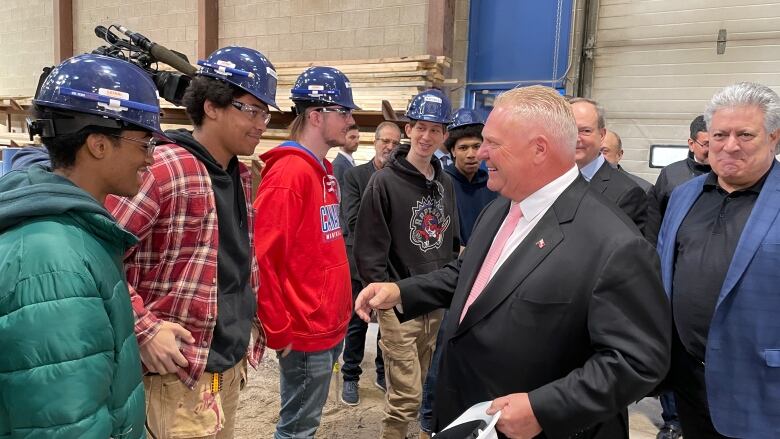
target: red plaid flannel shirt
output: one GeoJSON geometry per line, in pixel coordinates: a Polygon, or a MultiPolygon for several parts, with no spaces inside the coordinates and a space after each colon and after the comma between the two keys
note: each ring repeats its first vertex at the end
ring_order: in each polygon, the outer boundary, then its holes
{"type": "MultiPolygon", "coordinates": [[[[191,332],[195,340],[194,344],[182,344],[181,350],[190,365],[178,373],[181,379],[190,389],[194,386],[204,371],[212,341],[217,312],[217,278],[218,222],[214,195],[207,169],[197,158],[180,146],[170,144],[157,147],[154,154],[155,161],[146,174],[139,193],[131,199],[108,196],[106,206],[120,224],[139,238],[139,243],[128,252],[125,258],[125,268],[135,316],[135,332],[140,346],[159,332],[161,320],[178,323],[191,332]]],[[[251,279],[252,291],[257,291],[259,284],[259,274],[257,262],[254,256],[253,231],[254,214],[251,193],[251,173],[244,164],[239,164],[247,208],[249,238],[252,246],[251,279]]],[[[260,321],[256,317],[247,357],[254,368],[262,356],[265,345],[265,338],[260,321]]]]}

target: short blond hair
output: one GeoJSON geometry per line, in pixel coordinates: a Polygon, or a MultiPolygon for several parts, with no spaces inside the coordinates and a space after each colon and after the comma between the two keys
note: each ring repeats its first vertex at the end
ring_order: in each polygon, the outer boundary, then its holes
{"type": "Polygon", "coordinates": [[[557,91],[549,87],[536,85],[525,87],[520,87],[505,92],[498,96],[493,106],[507,108],[515,116],[523,120],[536,122],[540,129],[545,132],[552,141],[562,148],[573,151],[576,147],[578,131],[571,106],[557,91]]]}

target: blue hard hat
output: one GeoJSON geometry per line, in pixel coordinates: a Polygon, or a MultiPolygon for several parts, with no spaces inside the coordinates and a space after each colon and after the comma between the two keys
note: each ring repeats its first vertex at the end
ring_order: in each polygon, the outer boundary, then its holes
{"type": "Polygon", "coordinates": [[[430,89],[422,92],[413,97],[407,109],[405,116],[410,119],[443,124],[448,124],[450,121],[451,106],[449,98],[440,90],[436,89],[430,89]]]}
{"type": "MultiPolygon", "coordinates": [[[[160,115],[159,100],[156,87],[148,73],[127,61],[101,55],[83,54],[66,60],[52,70],[42,83],[33,101],[36,106],[58,110],[69,111],[102,117],[94,119],[99,126],[111,121],[119,121],[117,128],[126,124],[155,133],[165,140],[160,127],[160,115]]],[[[71,127],[68,131],[76,131],[78,127],[71,127]]],[[[88,121],[84,121],[85,125],[89,125],[88,121]]]]}
{"type": "Polygon", "coordinates": [[[296,103],[305,103],[329,105],[339,105],[343,107],[355,110],[361,109],[353,102],[352,90],[348,78],[340,70],[330,67],[315,66],[307,69],[298,77],[291,91],[291,100],[296,103]]]}
{"type": "Polygon", "coordinates": [[[272,63],[260,52],[250,48],[235,46],[228,46],[215,51],[205,60],[198,60],[199,69],[197,74],[222,80],[243,90],[269,106],[279,109],[275,100],[277,84],[277,73],[272,63]]]}
{"type": "Polygon", "coordinates": [[[453,115],[450,123],[447,127],[448,132],[454,129],[471,125],[484,125],[485,123],[481,115],[477,110],[466,108],[459,108],[453,115]]]}

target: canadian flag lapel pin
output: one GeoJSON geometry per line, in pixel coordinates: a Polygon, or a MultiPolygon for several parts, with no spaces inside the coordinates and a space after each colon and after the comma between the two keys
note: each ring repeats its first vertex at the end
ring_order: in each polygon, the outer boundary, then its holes
{"type": "Polygon", "coordinates": [[[536,246],[540,249],[544,248],[545,244],[544,240],[542,239],[540,239],[540,240],[536,242],[536,246]]]}

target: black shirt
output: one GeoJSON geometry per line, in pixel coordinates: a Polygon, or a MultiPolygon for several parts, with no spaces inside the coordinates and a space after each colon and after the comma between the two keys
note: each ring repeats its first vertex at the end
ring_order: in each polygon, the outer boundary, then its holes
{"type": "Polygon", "coordinates": [[[251,263],[252,257],[249,239],[245,198],[238,168],[238,159],[234,157],[229,163],[225,173],[221,175],[210,172],[215,198],[218,218],[219,236],[217,276],[218,291],[217,300],[217,318],[205,371],[214,372],[223,372],[235,366],[246,354],[250,338],[253,320],[256,310],[256,297],[251,288],[251,263]]]}
{"type": "Polygon", "coordinates": [[[257,305],[256,295],[251,286],[251,269],[252,253],[249,237],[247,207],[237,158],[233,156],[224,170],[204,146],[197,142],[189,131],[183,129],[166,131],[167,135],[190,152],[205,166],[208,171],[214,196],[218,221],[217,292],[217,315],[205,371],[210,372],[224,372],[239,363],[246,354],[248,348],[257,305]]]}
{"type": "Polygon", "coordinates": [[[708,333],[721,288],[745,225],[769,172],[769,170],[758,182],[749,188],[729,193],[718,185],[717,176],[711,172],[707,176],[701,194],[693,205],[679,228],[676,240],[672,303],[674,322],[681,341],[686,350],[698,360],[704,360],[708,333]]]}

